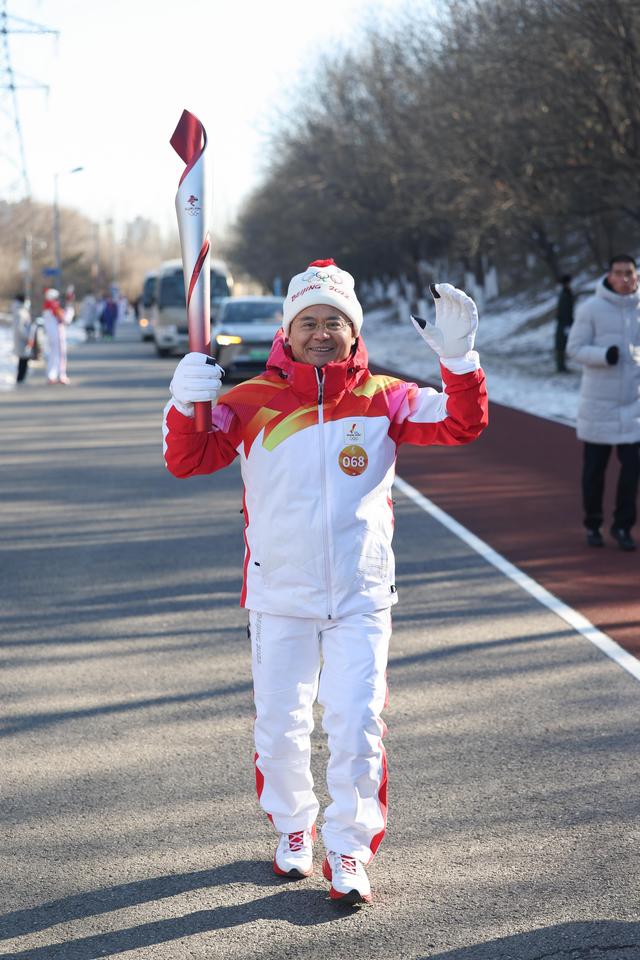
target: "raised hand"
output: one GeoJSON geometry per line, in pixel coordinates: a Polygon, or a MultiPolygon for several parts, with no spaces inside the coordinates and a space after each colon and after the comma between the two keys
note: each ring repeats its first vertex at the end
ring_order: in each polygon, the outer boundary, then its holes
{"type": "Polygon", "coordinates": [[[442,358],[463,357],[468,351],[473,350],[478,321],[477,307],[472,298],[449,283],[431,284],[430,288],[435,301],[435,322],[411,315],[413,324],[427,344],[442,358]]]}

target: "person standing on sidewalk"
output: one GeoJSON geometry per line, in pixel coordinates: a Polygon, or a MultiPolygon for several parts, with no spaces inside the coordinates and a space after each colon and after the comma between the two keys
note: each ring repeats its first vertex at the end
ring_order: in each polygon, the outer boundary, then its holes
{"type": "Polygon", "coordinates": [[[98,331],[99,323],[98,317],[99,313],[98,303],[94,294],[88,293],[84,298],[81,304],[79,318],[85,330],[86,339],[91,340],[95,339],[98,331]]]}
{"type": "Polygon", "coordinates": [[[112,340],[115,335],[115,331],[118,315],[118,306],[113,296],[109,293],[105,301],[100,314],[100,321],[102,336],[104,340],[112,340]]]}
{"type": "Polygon", "coordinates": [[[11,309],[14,343],[14,351],[18,361],[16,377],[16,383],[23,383],[26,378],[29,360],[32,356],[35,332],[35,326],[32,321],[29,306],[22,293],[17,293],[11,305],[11,309]]]}
{"type": "Polygon", "coordinates": [[[571,286],[572,277],[567,274],[560,277],[561,290],[558,299],[556,317],[555,344],[555,351],[556,367],[558,372],[568,372],[565,359],[567,341],[569,332],[573,322],[574,295],[571,286]]]}
{"type": "Polygon", "coordinates": [[[240,457],[245,490],[245,559],[241,605],[248,609],[255,701],[255,773],[259,801],[280,835],[272,865],[276,875],[297,879],[311,875],[315,824],[319,809],[310,769],[312,709],[316,696],[324,709],[323,726],[329,741],[327,780],[331,800],[321,829],[326,855],[322,868],[333,899],[350,904],[369,903],[372,895],[365,867],[375,854],[386,830],[387,766],[382,740],[386,729],[381,715],[387,699],[386,669],[391,628],[391,606],[397,602],[392,548],[393,514],[391,494],[397,449],[403,443],[453,445],[474,441],[487,424],[486,382],[473,346],[478,316],[473,300],[447,283],[435,286],[436,325],[415,318],[416,328],[441,358],[443,393],[392,377],[371,375],[362,335],[363,314],[351,275],[329,260],[319,260],[291,280],[283,309],[283,328],[276,334],[265,372],[233,388],[218,401],[222,371],[209,356],[190,352],[177,366],[170,387],[172,398],[164,412],[165,463],[173,475],[181,478],[214,472],[240,457]],[[210,433],[195,432],[194,401],[215,400],[210,433]]]}
{"type": "Polygon", "coordinates": [[[621,549],[628,552],[637,548],[630,532],[636,521],[638,485],[640,474],[640,297],[636,262],[632,256],[622,254],[611,258],[607,275],[598,282],[595,294],[578,307],[567,345],[568,356],[583,366],[576,435],[584,442],[582,481],[583,512],[588,546],[600,547],[605,544],[600,529],[603,521],[603,500],[606,468],[614,445],[620,465],[614,513],[610,533],[621,549]]]}

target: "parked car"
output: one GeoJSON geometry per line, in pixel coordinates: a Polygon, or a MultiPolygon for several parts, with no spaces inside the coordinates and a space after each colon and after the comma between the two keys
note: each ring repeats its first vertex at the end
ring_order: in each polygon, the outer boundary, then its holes
{"type": "Polygon", "coordinates": [[[272,296],[241,296],[225,298],[221,301],[216,319],[212,326],[211,341],[211,352],[229,375],[264,369],[276,331],[282,325],[284,297],[272,296]]]}

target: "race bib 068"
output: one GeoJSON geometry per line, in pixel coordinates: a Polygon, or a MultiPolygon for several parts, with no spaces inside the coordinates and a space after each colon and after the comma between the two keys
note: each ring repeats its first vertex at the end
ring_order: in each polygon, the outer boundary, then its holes
{"type": "Polygon", "coordinates": [[[360,446],[352,444],[344,447],[339,454],[339,465],[341,470],[348,476],[359,476],[367,469],[368,463],[368,458],[365,450],[360,446]]]}

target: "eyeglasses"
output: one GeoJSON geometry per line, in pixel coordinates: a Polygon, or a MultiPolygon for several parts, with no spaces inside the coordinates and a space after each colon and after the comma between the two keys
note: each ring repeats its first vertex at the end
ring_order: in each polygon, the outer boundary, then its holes
{"type": "Polygon", "coordinates": [[[325,322],[317,322],[311,319],[302,319],[296,322],[296,328],[304,333],[311,334],[321,330],[331,333],[340,333],[353,330],[350,322],[341,318],[334,319],[330,319],[325,322]]]}

